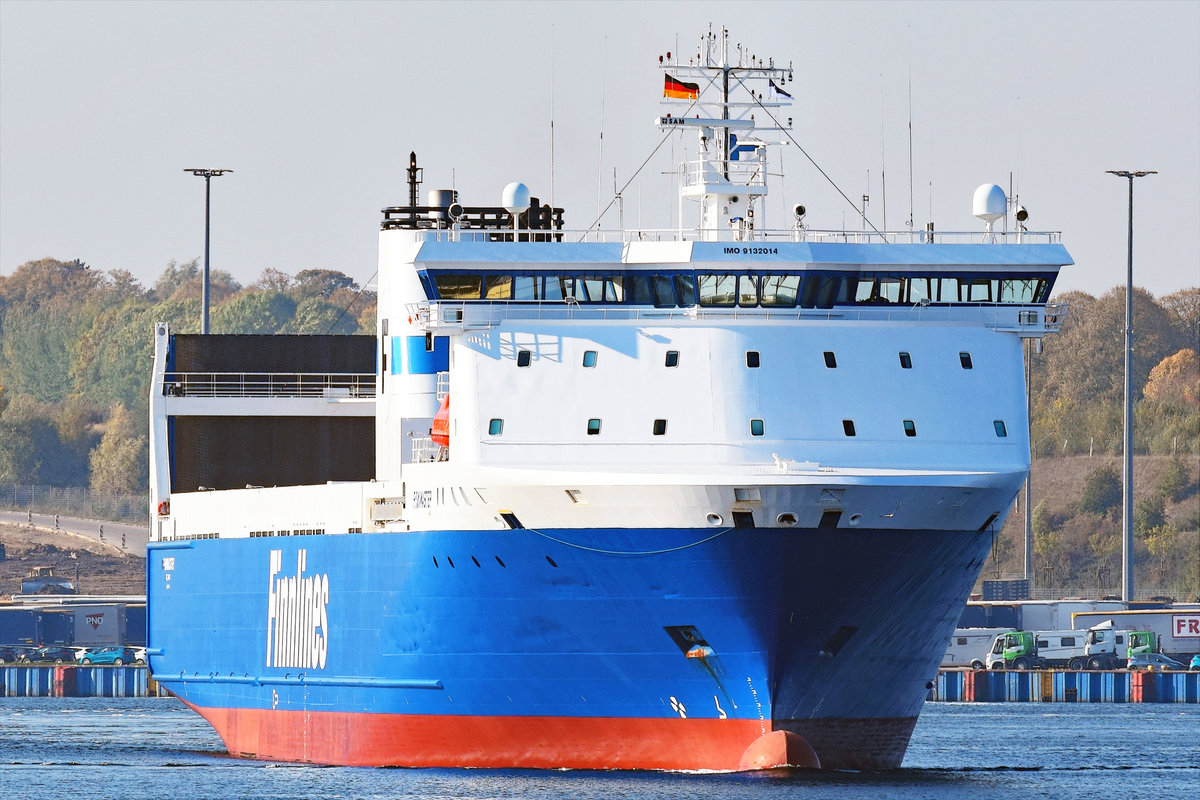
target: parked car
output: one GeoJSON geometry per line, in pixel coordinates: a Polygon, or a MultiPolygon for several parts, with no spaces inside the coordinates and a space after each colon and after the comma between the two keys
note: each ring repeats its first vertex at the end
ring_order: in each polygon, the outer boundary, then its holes
{"type": "Polygon", "coordinates": [[[19,663],[22,659],[22,655],[31,648],[20,646],[2,646],[0,649],[0,664],[6,664],[19,663]]]}
{"type": "Polygon", "coordinates": [[[112,665],[121,666],[125,664],[132,664],[136,662],[137,658],[132,648],[122,647],[96,647],[84,651],[79,660],[82,665],[112,665]]]}
{"type": "Polygon", "coordinates": [[[1192,657],[1189,669],[1195,671],[1200,671],[1200,653],[1192,657]]]}
{"type": "Polygon", "coordinates": [[[1158,653],[1145,653],[1135,655],[1129,659],[1128,666],[1129,670],[1187,670],[1186,666],[1175,660],[1158,653]]]}
{"type": "Polygon", "coordinates": [[[19,658],[20,663],[46,663],[63,664],[76,662],[76,651],[72,648],[53,645],[27,649],[19,658]]]}

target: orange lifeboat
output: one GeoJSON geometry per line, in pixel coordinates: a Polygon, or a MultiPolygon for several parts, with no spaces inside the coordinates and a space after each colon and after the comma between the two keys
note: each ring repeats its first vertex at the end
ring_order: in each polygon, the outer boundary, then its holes
{"type": "Polygon", "coordinates": [[[432,442],[442,447],[449,448],[449,394],[443,400],[438,410],[433,419],[430,434],[432,442]]]}

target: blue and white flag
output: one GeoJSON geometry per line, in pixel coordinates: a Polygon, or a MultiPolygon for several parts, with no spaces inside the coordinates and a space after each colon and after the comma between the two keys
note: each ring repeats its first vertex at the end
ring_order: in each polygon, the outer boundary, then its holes
{"type": "Polygon", "coordinates": [[[772,78],[769,82],[769,99],[776,99],[777,97],[792,99],[792,95],[781,88],[774,83],[772,78]]]}

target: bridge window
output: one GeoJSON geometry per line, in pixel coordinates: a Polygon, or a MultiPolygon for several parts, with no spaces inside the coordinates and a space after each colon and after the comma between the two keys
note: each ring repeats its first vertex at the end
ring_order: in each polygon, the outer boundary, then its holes
{"type": "Polygon", "coordinates": [[[501,276],[493,275],[484,276],[484,299],[489,300],[509,300],[513,298],[512,276],[505,275],[501,276]]]}
{"type": "Polygon", "coordinates": [[[925,277],[918,277],[908,279],[908,293],[907,302],[914,304],[925,302],[931,302],[935,300],[932,292],[935,287],[931,287],[932,279],[925,277]]]}
{"type": "Polygon", "coordinates": [[[802,278],[798,275],[763,275],[760,283],[761,293],[761,305],[765,307],[796,307],[802,278]]]}
{"type": "Polygon", "coordinates": [[[481,275],[447,273],[435,274],[435,279],[440,299],[476,300],[480,298],[481,288],[481,275]]]}
{"type": "Polygon", "coordinates": [[[742,307],[756,307],[758,304],[758,280],[757,276],[749,275],[742,275],[738,277],[738,297],[737,304],[742,307]]]}
{"type": "Polygon", "coordinates": [[[727,307],[734,307],[736,288],[736,276],[725,275],[701,274],[697,276],[699,292],[699,305],[704,306],[727,307]]]}
{"type": "Polygon", "coordinates": [[[588,419],[587,428],[587,435],[599,435],[601,428],[601,420],[597,418],[588,419]]]}
{"type": "Polygon", "coordinates": [[[763,419],[752,419],[750,422],[750,431],[753,436],[763,436],[765,431],[763,419]]]}
{"type": "Polygon", "coordinates": [[[697,304],[695,286],[695,278],[690,274],[683,274],[675,276],[674,280],[679,306],[692,306],[697,304]]]}

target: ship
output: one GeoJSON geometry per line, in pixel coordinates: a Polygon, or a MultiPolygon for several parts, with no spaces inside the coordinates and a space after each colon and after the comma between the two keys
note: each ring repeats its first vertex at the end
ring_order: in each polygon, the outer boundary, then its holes
{"type": "Polygon", "coordinates": [[[209,722],[233,756],[314,764],[434,767],[738,771],[788,766],[867,770],[898,767],[948,641],[1030,467],[1024,354],[1061,325],[1066,308],[1048,300],[1059,269],[1072,263],[1059,234],[1027,231],[1027,213],[996,184],[983,184],[972,199],[983,229],[959,233],[913,229],[815,230],[798,202],[775,228],[768,224],[769,152],[791,138],[794,68],[751,56],[722,30],[704,34],[694,54],[660,56],[664,111],[655,121],[661,136],[682,138],[677,219],[669,230],[569,230],[562,209],[541,202],[519,181],[504,187],[498,205],[464,205],[454,189],[420,193],[425,169],[410,155],[407,204],[382,210],[376,336],[182,335],[156,324],[151,406],[148,657],[154,679],[209,722]]]}

